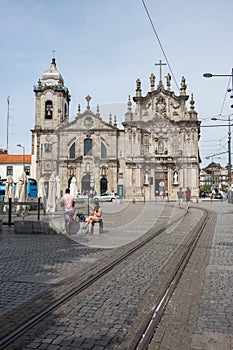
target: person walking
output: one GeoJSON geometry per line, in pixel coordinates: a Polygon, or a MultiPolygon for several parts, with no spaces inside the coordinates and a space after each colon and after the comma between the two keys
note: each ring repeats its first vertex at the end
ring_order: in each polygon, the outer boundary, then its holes
{"type": "Polygon", "coordinates": [[[64,213],[65,226],[66,234],[70,235],[70,223],[73,217],[74,213],[74,207],[75,203],[74,198],[70,193],[70,189],[68,187],[65,191],[65,195],[61,198],[60,203],[61,206],[63,207],[64,213]]]}
{"type": "Polygon", "coordinates": [[[167,192],[166,192],[165,188],[163,188],[162,195],[164,201],[165,201],[167,196],[167,192]]]}
{"type": "Polygon", "coordinates": [[[188,186],[185,192],[185,195],[186,199],[187,209],[189,209],[191,200],[191,191],[189,187],[188,186]]]}
{"type": "Polygon", "coordinates": [[[183,205],[184,193],[182,189],[182,187],[180,187],[178,193],[177,191],[178,202],[178,206],[181,208],[183,208],[183,205]]]}

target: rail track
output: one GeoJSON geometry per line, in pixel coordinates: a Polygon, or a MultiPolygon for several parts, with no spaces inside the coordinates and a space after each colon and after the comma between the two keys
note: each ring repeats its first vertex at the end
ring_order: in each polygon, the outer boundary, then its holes
{"type": "MultiPolygon", "coordinates": [[[[101,302],[101,306],[98,305],[94,307],[96,311],[109,301],[109,289],[113,296],[113,301],[119,287],[119,279],[114,286],[114,282],[120,274],[122,281],[126,279],[125,293],[131,294],[127,288],[127,275],[135,274],[135,284],[139,275],[143,275],[142,271],[144,267],[140,267],[141,261],[151,256],[150,249],[158,255],[161,246],[169,248],[168,256],[161,258],[162,262],[158,269],[158,275],[156,279],[156,293],[150,293],[155,287],[154,282],[146,291],[149,296],[145,305],[145,294],[140,296],[138,306],[139,311],[134,311],[134,305],[128,305],[131,311],[125,312],[125,317],[118,329],[125,334],[116,337],[115,328],[112,338],[110,335],[108,342],[103,342],[104,334],[99,332],[104,349],[146,349],[151,339],[165,307],[176,286],[208,219],[208,212],[202,212],[198,209],[192,209],[195,219],[190,221],[191,213],[185,214],[181,223],[181,218],[175,218],[168,223],[166,214],[170,209],[169,205],[164,208],[162,215],[163,219],[154,226],[142,237],[136,241],[112,253],[111,257],[106,258],[101,264],[90,269],[82,279],[76,282],[72,280],[67,283],[65,288],[57,294],[55,300],[44,305],[43,309],[30,316],[25,322],[18,322],[15,327],[6,332],[0,341],[0,349],[31,349],[29,344],[37,337],[36,343],[43,339],[43,334],[38,338],[38,334],[51,327],[58,315],[64,315],[67,311],[66,319],[72,319],[74,311],[74,306],[79,305],[81,299],[83,304],[78,308],[77,313],[89,304],[91,298],[93,308],[94,297],[87,297],[88,293],[95,295],[106,285],[105,295],[106,299],[101,302]],[[180,233],[184,224],[186,228],[186,235],[180,233]],[[129,273],[125,270],[129,263],[129,273]],[[132,272],[133,268],[141,270],[132,272]],[[146,256],[141,258],[141,253],[146,256]],[[143,313],[139,310],[143,308],[143,313]],[[151,308],[152,302],[154,306],[151,308]]],[[[84,349],[88,340],[92,338],[91,334],[83,337],[79,335],[80,340],[73,341],[68,348],[84,349]]],[[[114,305],[113,314],[121,315],[122,311],[117,309],[118,299],[114,305]]],[[[90,323],[90,317],[85,316],[84,322],[90,323]]],[[[73,334],[81,331],[74,326],[73,334]]],[[[95,339],[98,346],[99,339],[95,339]]],[[[147,284],[143,280],[141,284],[147,284]]],[[[104,316],[107,311],[103,311],[104,316]]],[[[99,316],[95,316],[97,321],[99,316]]],[[[135,290],[135,286],[131,287],[135,290]]]]}
{"type": "Polygon", "coordinates": [[[202,219],[194,229],[194,233],[195,233],[184,251],[183,257],[182,257],[174,270],[173,274],[161,294],[160,298],[154,306],[147,318],[145,323],[138,333],[131,346],[131,350],[143,350],[147,349],[159,323],[163,313],[174,291],[185,268],[196,245],[198,241],[209,218],[208,210],[207,212],[206,210],[202,219]]]}

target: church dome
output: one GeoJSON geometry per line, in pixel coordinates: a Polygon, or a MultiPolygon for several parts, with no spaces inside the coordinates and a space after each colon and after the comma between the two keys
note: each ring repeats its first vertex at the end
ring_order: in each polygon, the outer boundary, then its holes
{"type": "Polygon", "coordinates": [[[63,84],[64,82],[64,81],[61,74],[60,73],[57,69],[56,65],[55,58],[53,58],[50,66],[49,69],[45,70],[42,74],[42,81],[47,84],[63,84]]]}

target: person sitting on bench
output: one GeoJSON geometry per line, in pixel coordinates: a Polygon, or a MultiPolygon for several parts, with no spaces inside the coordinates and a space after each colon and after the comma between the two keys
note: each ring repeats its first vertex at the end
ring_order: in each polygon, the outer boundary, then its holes
{"type": "Polygon", "coordinates": [[[85,233],[92,233],[93,231],[93,227],[94,223],[96,223],[102,221],[102,208],[100,207],[98,199],[95,199],[94,202],[94,207],[93,211],[90,211],[90,215],[86,218],[86,225],[84,226],[85,228],[88,227],[88,231],[85,233]]]}

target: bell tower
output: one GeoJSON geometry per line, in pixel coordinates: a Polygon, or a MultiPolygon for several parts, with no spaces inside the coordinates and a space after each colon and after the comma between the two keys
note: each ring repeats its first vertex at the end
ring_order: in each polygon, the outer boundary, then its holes
{"type": "Polygon", "coordinates": [[[42,176],[49,176],[52,172],[56,172],[56,168],[51,161],[50,164],[47,160],[51,159],[52,154],[54,158],[58,156],[58,140],[56,135],[56,131],[59,127],[63,126],[69,122],[69,111],[70,95],[68,89],[64,85],[64,81],[62,76],[58,70],[56,65],[55,58],[53,58],[49,68],[42,73],[42,77],[38,80],[38,84],[34,86],[35,100],[35,125],[32,131],[32,153],[35,157],[36,167],[36,175],[38,179],[42,176]]]}

